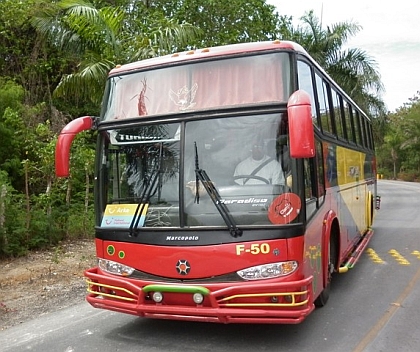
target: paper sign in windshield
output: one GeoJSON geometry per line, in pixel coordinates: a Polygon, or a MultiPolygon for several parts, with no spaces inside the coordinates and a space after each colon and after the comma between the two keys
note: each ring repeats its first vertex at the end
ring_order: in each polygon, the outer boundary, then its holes
{"type": "MultiPolygon", "coordinates": [[[[138,204],[107,204],[104,215],[102,220],[101,227],[124,228],[129,228],[133,220],[138,204]]],[[[144,224],[148,207],[148,204],[145,204],[141,215],[138,223],[138,227],[142,227],[144,224]]],[[[140,204],[139,211],[142,207],[140,204]]]]}

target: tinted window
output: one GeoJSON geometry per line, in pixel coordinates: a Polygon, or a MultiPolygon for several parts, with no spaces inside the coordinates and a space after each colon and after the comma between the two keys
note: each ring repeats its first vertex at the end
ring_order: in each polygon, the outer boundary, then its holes
{"type": "Polygon", "coordinates": [[[322,129],[325,132],[333,133],[331,119],[328,101],[328,87],[327,85],[318,74],[315,74],[315,78],[317,95],[319,104],[320,118],[322,129]]]}
{"type": "Polygon", "coordinates": [[[340,97],[336,91],[332,89],[332,99],[334,115],[335,126],[336,128],[336,133],[339,138],[345,138],[343,123],[343,119],[341,106],[340,97]]]}
{"type": "Polygon", "coordinates": [[[315,95],[313,87],[312,75],[311,74],[311,69],[309,65],[301,61],[298,61],[298,78],[299,88],[304,90],[310,95],[311,101],[312,115],[313,121],[317,126],[317,118],[315,100],[314,95],[315,95]]]}

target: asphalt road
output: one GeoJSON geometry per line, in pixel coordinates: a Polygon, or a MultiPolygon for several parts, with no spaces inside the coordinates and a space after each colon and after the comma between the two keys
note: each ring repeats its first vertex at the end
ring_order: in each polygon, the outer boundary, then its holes
{"type": "Polygon", "coordinates": [[[334,278],[330,300],[326,306],[316,310],[301,325],[227,325],[171,321],[149,320],[92,308],[84,302],[76,306],[37,318],[31,321],[0,332],[0,351],[81,352],[139,351],[150,352],[171,351],[178,352],[201,351],[223,352],[228,351],[288,351],[357,352],[361,351],[378,352],[398,351],[415,352],[420,350],[420,254],[420,184],[380,180],[377,188],[382,197],[381,208],[374,221],[375,234],[368,248],[357,265],[347,273],[338,275],[334,278]]]}

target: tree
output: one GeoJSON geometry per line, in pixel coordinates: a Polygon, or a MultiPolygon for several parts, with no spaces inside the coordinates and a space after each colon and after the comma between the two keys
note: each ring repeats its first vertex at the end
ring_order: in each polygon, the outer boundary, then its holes
{"type": "Polygon", "coordinates": [[[384,170],[390,169],[393,178],[400,178],[412,181],[420,178],[420,156],[418,152],[420,148],[420,100],[418,95],[409,100],[404,106],[396,110],[396,112],[388,115],[385,126],[384,131],[383,143],[377,147],[377,151],[378,165],[384,170]]]}
{"type": "Polygon", "coordinates": [[[10,181],[16,189],[23,189],[21,162],[24,152],[25,125],[19,112],[23,111],[24,88],[10,80],[5,80],[0,78],[0,134],[1,138],[0,151],[0,169],[7,173],[10,181]]]}
{"type": "Polygon", "coordinates": [[[393,179],[397,179],[397,164],[398,162],[401,145],[401,140],[402,138],[398,130],[391,130],[384,139],[384,144],[382,148],[386,151],[385,155],[386,154],[389,159],[389,156],[392,163],[392,171],[393,179]]]}
{"type": "Polygon", "coordinates": [[[61,76],[61,72],[67,64],[66,58],[56,52],[53,47],[48,47],[36,32],[30,22],[34,12],[39,8],[43,8],[52,2],[45,0],[27,0],[23,1],[5,0],[1,0],[0,5],[0,77],[4,77],[14,81],[24,88],[25,100],[25,104],[36,104],[41,101],[45,101],[51,103],[51,93],[53,88],[58,83],[61,76]]]}
{"type": "Polygon", "coordinates": [[[202,36],[189,43],[193,47],[198,48],[228,44],[276,39],[277,31],[278,16],[273,5],[267,4],[265,0],[180,0],[176,1],[170,0],[163,1],[150,1],[150,6],[159,9],[164,13],[166,17],[172,18],[180,22],[184,21],[190,23],[200,29],[202,36]]]}
{"type": "Polygon", "coordinates": [[[32,20],[33,24],[41,34],[47,38],[52,44],[69,54],[73,53],[76,62],[79,61],[73,72],[64,75],[55,92],[57,96],[75,97],[96,103],[100,102],[108,72],[118,64],[122,64],[163,54],[170,53],[173,49],[186,47],[188,43],[197,33],[197,29],[186,23],[179,24],[154,12],[148,17],[147,9],[141,2],[127,8],[122,6],[114,6],[96,7],[88,1],[80,0],[63,0],[56,4],[53,4],[39,16],[32,20]],[[139,8],[146,10],[143,16],[138,16],[139,8]]]}
{"type": "Polygon", "coordinates": [[[383,86],[377,68],[376,62],[365,52],[359,49],[342,49],[349,37],[353,36],[360,31],[361,27],[355,23],[349,22],[344,22],[333,24],[324,28],[318,18],[314,14],[311,10],[302,17],[303,26],[293,27],[290,17],[281,17],[280,34],[283,39],[295,41],[302,45],[308,52],[322,67],[349,95],[362,108],[373,116],[383,116],[385,112],[385,106],[380,96],[383,90],[383,86]]]}
{"type": "Polygon", "coordinates": [[[418,152],[420,149],[420,101],[418,97],[414,97],[410,102],[403,107],[397,110],[396,114],[402,120],[398,127],[401,131],[403,137],[403,141],[401,144],[401,149],[407,153],[407,157],[403,162],[401,166],[407,170],[412,170],[420,176],[420,156],[418,152]]]}

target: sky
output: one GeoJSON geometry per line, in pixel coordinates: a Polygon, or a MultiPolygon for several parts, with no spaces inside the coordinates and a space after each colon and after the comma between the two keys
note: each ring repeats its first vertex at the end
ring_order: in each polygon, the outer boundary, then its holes
{"type": "Polygon", "coordinates": [[[358,33],[347,42],[346,47],[364,50],[369,57],[376,61],[378,71],[385,89],[382,98],[387,106],[388,111],[394,111],[404,105],[420,91],[420,0],[401,0],[395,1],[375,0],[268,0],[266,2],[275,6],[280,15],[293,16],[294,25],[303,25],[298,19],[310,10],[314,10],[314,14],[322,21],[323,28],[329,25],[341,22],[351,22],[359,24],[362,28],[358,33]]]}

